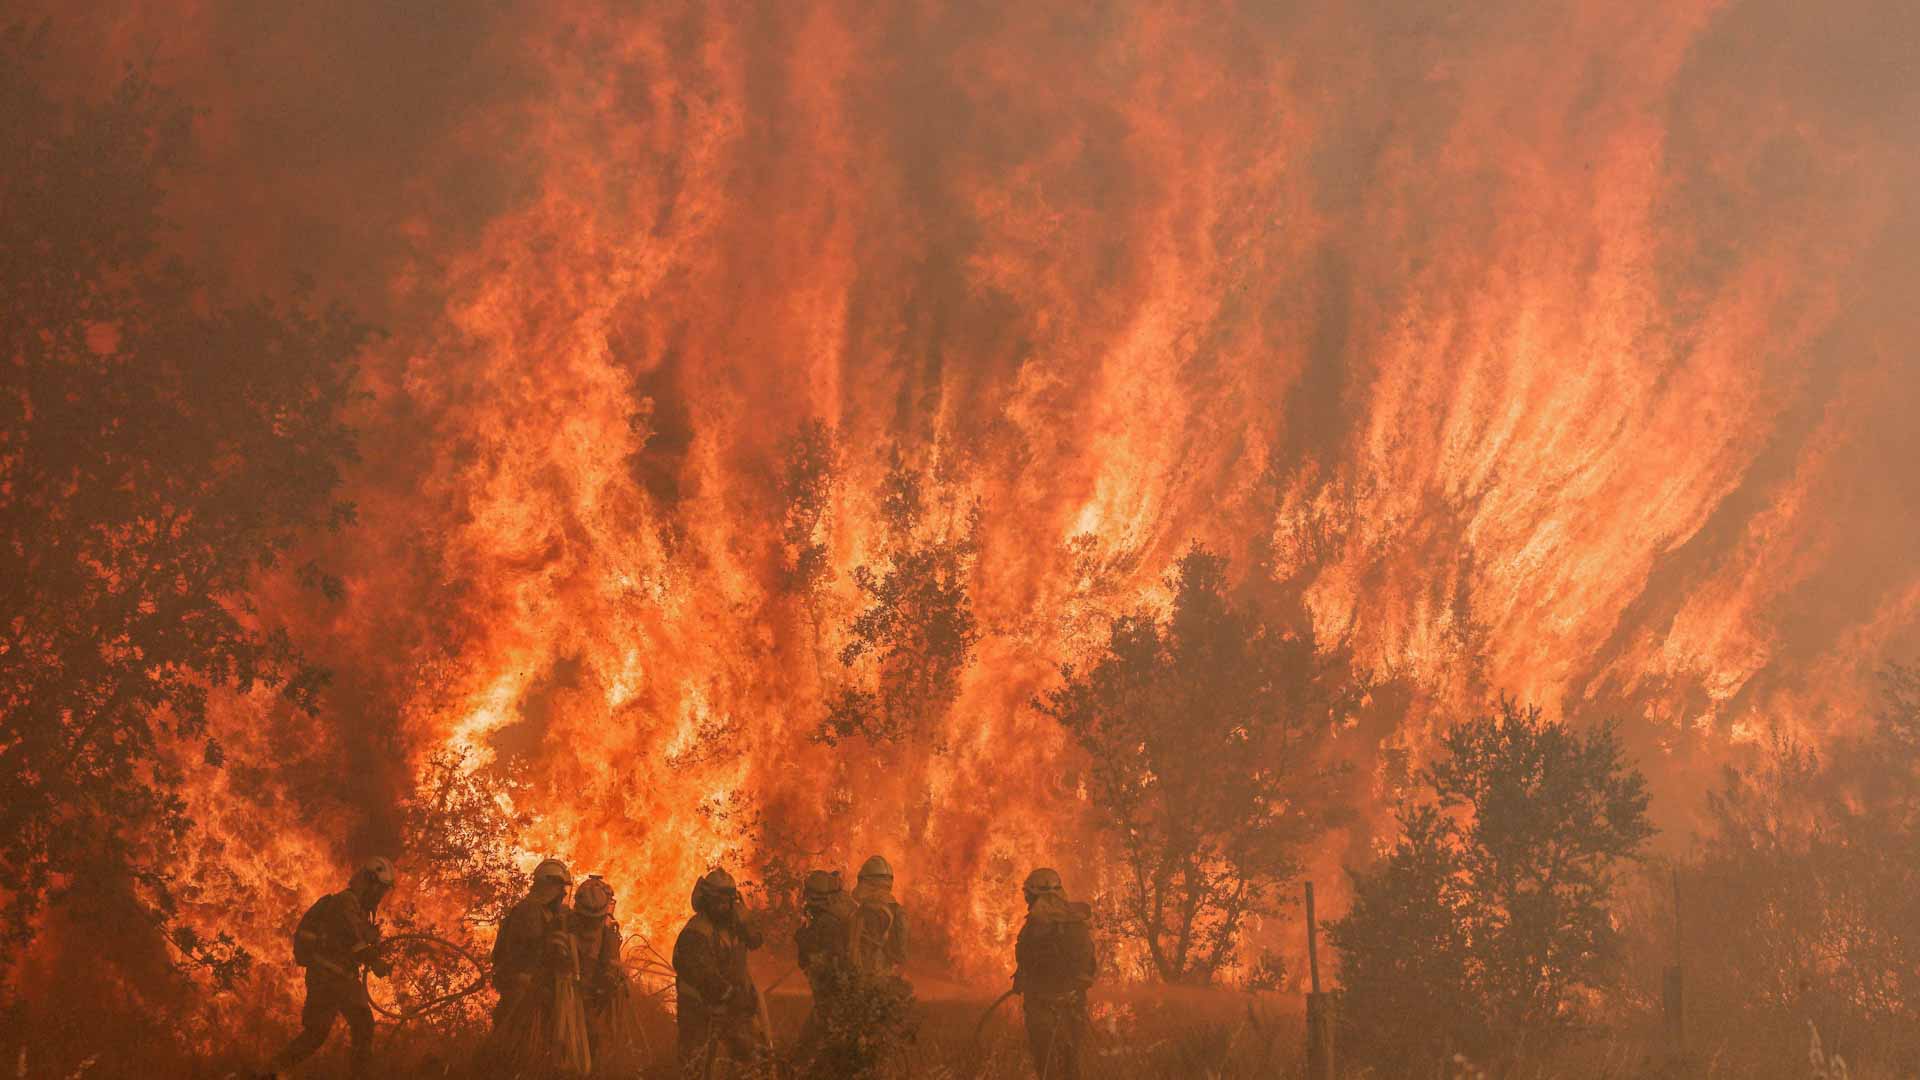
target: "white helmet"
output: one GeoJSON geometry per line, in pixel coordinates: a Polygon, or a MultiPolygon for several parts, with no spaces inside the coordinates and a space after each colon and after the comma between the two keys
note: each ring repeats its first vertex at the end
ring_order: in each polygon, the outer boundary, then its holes
{"type": "Polygon", "coordinates": [[[574,909],[584,915],[595,916],[604,915],[610,911],[614,898],[613,889],[598,875],[590,875],[575,889],[573,903],[574,909]]]}
{"type": "Polygon", "coordinates": [[[374,857],[362,864],[355,876],[358,880],[385,888],[392,888],[396,879],[394,866],[387,857],[374,857]]]}

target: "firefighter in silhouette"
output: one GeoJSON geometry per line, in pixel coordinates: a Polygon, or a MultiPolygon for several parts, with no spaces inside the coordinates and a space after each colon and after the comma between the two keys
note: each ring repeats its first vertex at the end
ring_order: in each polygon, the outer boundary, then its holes
{"type": "Polygon", "coordinates": [[[1046,867],[1032,871],[1022,888],[1029,912],[1017,938],[1014,988],[1023,998],[1028,1036],[1035,1069],[1041,1080],[1080,1080],[1081,1057],[1089,1025],[1085,995],[1095,978],[1096,958],[1090,930],[1091,910],[1087,904],[1068,901],[1059,873],[1046,867]]]}
{"type": "Polygon", "coordinates": [[[677,937],[672,956],[677,997],[678,1055],[683,1075],[704,1078],[713,1076],[716,1062],[723,1057],[737,1067],[757,1068],[763,1057],[766,1036],[758,1026],[760,1001],[748,967],[748,952],[760,947],[764,939],[748,918],[734,879],[725,870],[715,869],[697,880],[691,897],[694,914],[677,937]]]}
{"type": "Polygon", "coordinates": [[[576,889],[567,920],[568,931],[573,936],[578,959],[583,995],[592,1013],[605,1003],[615,983],[625,977],[620,964],[620,935],[612,916],[613,890],[599,875],[590,875],[576,889]]]}
{"type": "Polygon", "coordinates": [[[854,894],[855,907],[850,938],[850,959],[856,971],[869,977],[898,977],[905,964],[908,941],[908,926],[902,909],[893,896],[893,871],[885,859],[875,854],[861,866],[854,894]]]}
{"type": "Polygon", "coordinates": [[[642,1064],[643,1047],[625,970],[621,964],[621,936],[613,917],[614,897],[612,888],[599,875],[590,875],[577,886],[566,921],[579,965],[581,994],[585,1010],[595,1075],[620,1076],[637,1074],[642,1064]]]}
{"type": "Polygon", "coordinates": [[[494,1014],[496,1028],[528,998],[541,992],[537,976],[555,964],[551,939],[563,928],[567,912],[565,902],[572,883],[569,869],[558,859],[545,859],[535,869],[528,895],[515,904],[501,924],[492,951],[492,980],[500,999],[494,1014]]]}
{"type": "Polygon", "coordinates": [[[390,967],[380,954],[380,934],[373,914],[396,880],[392,863],[384,858],[374,858],[355,872],[345,890],[318,899],[298,922],[294,937],[294,959],[305,970],[306,996],[301,1016],[303,1030],[270,1062],[264,1075],[271,1078],[303,1061],[322,1048],[337,1016],[347,1020],[353,1077],[370,1076],[373,1029],[373,1017],[363,981],[363,969],[385,978],[390,967]]]}
{"type": "Polygon", "coordinates": [[[579,967],[573,938],[568,932],[567,897],[573,881],[565,863],[549,858],[536,866],[528,895],[517,903],[502,922],[492,950],[492,981],[500,997],[493,1016],[494,1027],[486,1048],[486,1067],[513,1076],[534,1076],[554,1072],[586,1072],[589,1065],[584,1012],[579,997],[579,967]]]}
{"type": "Polygon", "coordinates": [[[845,892],[840,871],[815,870],[808,875],[804,884],[802,922],[795,934],[799,965],[810,986],[813,1002],[800,1034],[794,1053],[796,1060],[805,1061],[810,1058],[819,1044],[829,999],[847,985],[845,970],[850,962],[850,941],[855,903],[845,892]]]}

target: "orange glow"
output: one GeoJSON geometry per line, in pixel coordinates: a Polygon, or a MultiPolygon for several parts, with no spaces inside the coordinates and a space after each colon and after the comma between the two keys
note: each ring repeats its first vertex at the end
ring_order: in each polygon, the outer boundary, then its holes
{"type": "MultiPolygon", "coordinates": [[[[178,212],[198,258],[268,283],[303,265],[390,331],[365,360],[358,524],[316,552],[349,583],[339,606],[263,581],[261,609],[340,673],[332,710],[307,730],[257,700],[228,701],[215,720],[230,763],[190,793],[205,839],[179,856],[196,918],[285,965],[284,927],[359,854],[397,842],[395,807],[433,754],[466,750],[468,767],[513,770],[523,864],[555,852],[614,883],[625,928],[665,942],[697,872],[721,862],[751,879],[762,855],[750,818],[839,866],[882,852],[962,977],[1002,977],[1024,870],[1051,862],[1087,895],[1109,881],[1065,738],[1027,704],[1118,610],[1163,600],[1167,565],[1196,538],[1282,583],[1325,640],[1418,686],[1413,714],[1351,747],[1370,776],[1381,742],[1413,748],[1477,693],[1461,674],[1483,641],[1487,683],[1564,713],[1619,713],[1646,759],[1689,739],[1699,752],[1648,763],[1665,826],[1678,838],[1727,748],[1777,722],[1812,735],[1860,721],[1865,671],[1920,644],[1915,388],[1913,271],[1888,272],[1916,153],[1837,101],[1754,88],[1777,57],[1756,44],[1735,71],[1722,54],[1741,25],[1719,0],[1653,5],[1579,1],[1551,20],[1525,6],[1403,27],[1393,9],[1237,14],[1148,2],[1108,16],[1020,6],[964,18],[932,6],[765,5],[749,13],[569,0],[404,39],[447,50],[380,78],[406,122],[348,97],[350,139],[317,124],[317,161],[267,115],[357,78],[356,29],[298,13],[246,30],[219,6],[123,5],[112,39],[160,42],[160,75],[206,105],[207,189],[183,191],[178,212]],[[920,544],[958,539],[977,499],[980,551],[965,584],[982,637],[951,701],[905,746],[814,742],[831,695],[876,673],[838,658],[862,604],[853,570],[880,564],[888,537],[878,493],[896,448],[927,485],[920,544]],[[810,596],[783,578],[783,454],[808,420],[834,429],[840,456],[815,532],[830,572],[810,596]],[[250,91],[315,39],[337,66],[250,91]],[[244,181],[266,201],[236,204],[220,192],[244,181]]],[[[1372,837],[1340,835],[1313,859],[1323,878],[1372,837]]]]}

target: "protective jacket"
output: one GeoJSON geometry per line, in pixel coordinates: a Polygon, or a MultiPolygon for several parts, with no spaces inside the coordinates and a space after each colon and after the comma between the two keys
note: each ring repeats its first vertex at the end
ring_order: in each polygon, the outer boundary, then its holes
{"type": "Polygon", "coordinates": [[[890,879],[861,879],[854,892],[855,907],[850,934],[850,958],[855,968],[864,975],[896,976],[905,965],[908,945],[908,924],[902,908],[893,898],[890,879]]]}
{"type": "Polygon", "coordinates": [[[1056,894],[1036,897],[1016,941],[1015,987],[1028,999],[1082,997],[1095,978],[1096,957],[1090,929],[1091,910],[1088,904],[1070,902],[1056,894]]]}
{"type": "Polygon", "coordinates": [[[493,981],[496,988],[506,994],[515,989],[518,977],[556,966],[553,944],[554,935],[564,924],[566,908],[552,902],[542,903],[529,895],[517,903],[501,925],[492,950],[493,981]]]}
{"type": "Polygon", "coordinates": [[[757,1008],[754,988],[748,966],[748,952],[761,946],[764,938],[753,926],[737,922],[721,925],[703,911],[691,917],[676,940],[672,959],[675,972],[678,1010],[683,1017],[694,1012],[720,1010],[751,1013],[757,1008]]]}
{"type": "Polygon", "coordinates": [[[804,911],[804,920],[795,933],[799,965],[811,982],[817,982],[816,970],[820,964],[843,963],[848,960],[853,916],[855,909],[854,901],[843,893],[838,893],[818,901],[809,900],[804,911]]]}
{"type": "Polygon", "coordinates": [[[621,939],[617,924],[607,915],[587,915],[574,910],[567,917],[568,930],[574,939],[582,985],[589,999],[594,1000],[606,994],[624,974],[620,964],[621,939]]]}
{"type": "Polygon", "coordinates": [[[297,925],[294,937],[294,956],[296,963],[308,969],[310,974],[357,984],[362,968],[374,957],[380,938],[378,928],[364,908],[358,895],[349,889],[322,897],[311,906],[297,925]]]}

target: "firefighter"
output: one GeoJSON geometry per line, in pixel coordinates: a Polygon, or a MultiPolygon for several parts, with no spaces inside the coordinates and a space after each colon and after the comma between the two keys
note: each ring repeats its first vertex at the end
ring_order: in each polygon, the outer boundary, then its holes
{"type": "Polygon", "coordinates": [[[566,899],[572,883],[567,865],[556,859],[545,859],[535,869],[528,895],[517,903],[502,922],[492,950],[492,980],[500,999],[494,1014],[496,1028],[530,994],[540,993],[537,975],[553,966],[551,939],[565,927],[566,899]]]}
{"type": "Polygon", "coordinates": [[[808,875],[804,883],[802,921],[795,934],[799,966],[812,991],[812,1005],[802,1028],[794,1053],[796,1060],[805,1061],[813,1054],[823,1033],[824,1015],[829,1007],[828,999],[846,985],[843,969],[848,966],[854,902],[845,892],[840,871],[815,870],[808,875]]]}
{"type": "Polygon", "coordinates": [[[714,1075],[713,1066],[722,1056],[738,1066],[757,1067],[763,1056],[765,1035],[758,1026],[759,997],[748,968],[748,952],[760,947],[764,939],[748,918],[734,879],[725,870],[715,869],[697,880],[691,897],[694,913],[675,941],[672,960],[676,978],[678,1026],[678,1054],[683,1075],[704,1078],[714,1075]]]}
{"type": "Polygon", "coordinates": [[[573,936],[579,963],[583,995],[591,1013],[605,1004],[615,984],[625,977],[620,964],[620,934],[612,918],[613,894],[611,887],[599,875],[590,875],[576,888],[567,920],[568,931],[573,936]]]}
{"type": "Polygon", "coordinates": [[[565,863],[549,858],[536,866],[528,895],[516,904],[502,923],[492,951],[492,980],[500,998],[493,1015],[494,1028],[486,1047],[486,1067],[514,1076],[570,1075],[588,1072],[590,1065],[585,1016],[579,997],[579,969],[574,940],[568,932],[567,898],[573,881],[565,863]]]}
{"type": "Polygon", "coordinates": [[[586,1014],[594,1072],[598,1077],[636,1074],[642,1062],[643,1048],[625,969],[621,966],[621,937],[613,916],[614,897],[612,888],[599,875],[590,875],[576,888],[567,922],[579,963],[581,994],[586,1014]]]}
{"type": "Polygon", "coordinates": [[[363,981],[364,969],[384,978],[391,969],[380,953],[380,932],[373,916],[378,905],[395,883],[394,867],[388,859],[376,857],[357,869],[345,890],[324,896],[310,907],[297,925],[294,938],[294,958],[305,970],[306,996],[301,1015],[302,1029],[268,1066],[264,1076],[273,1077],[310,1057],[324,1045],[337,1015],[347,1020],[353,1077],[371,1076],[373,1017],[363,981]]]}
{"type": "Polygon", "coordinates": [[[1047,867],[1033,870],[1022,887],[1029,912],[1017,938],[1014,988],[1023,998],[1029,1042],[1035,1069],[1041,1080],[1080,1080],[1081,1057],[1089,1026],[1085,993],[1095,979],[1096,958],[1090,930],[1091,910],[1087,904],[1068,901],[1059,873],[1047,867]]]}
{"type": "Polygon", "coordinates": [[[870,977],[898,977],[905,964],[908,941],[908,924],[901,907],[893,898],[894,877],[891,867],[884,858],[875,854],[860,867],[854,897],[856,905],[853,917],[850,958],[857,972],[870,977]]]}

